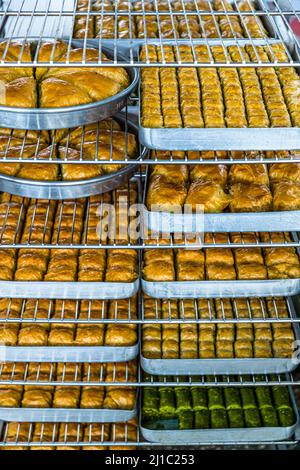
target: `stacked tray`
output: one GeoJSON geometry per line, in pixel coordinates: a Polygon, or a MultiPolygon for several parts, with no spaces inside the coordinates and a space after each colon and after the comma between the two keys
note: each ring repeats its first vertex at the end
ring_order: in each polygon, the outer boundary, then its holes
{"type": "MultiPolygon", "coordinates": [[[[229,428],[224,424],[218,429],[217,418],[215,415],[215,423],[212,427],[207,423],[204,428],[202,420],[197,426],[195,416],[194,419],[198,429],[191,429],[191,425],[188,421],[193,421],[193,417],[189,415],[190,409],[179,411],[179,419],[182,423],[182,429],[179,428],[178,418],[162,419],[157,418],[149,423],[145,422],[144,414],[142,413],[140,424],[142,435],[146,440],[163,444],[166,442],[170,445],[209,443],[222,444],[236,442],[238,443],[265,442],[285,440],[293,436],[298,425],[299,421],[299,414],[294,395],[291,388],[287,388],[288,392],[289,403],[289,408],[294,415],[293,423],[285,424],[276,419],[274,424],[265,424],[261,427],[250,425],[250,427],[238,427],[237,423],[229,428]]],[[[193,414],[202,413],[205,407],[202,404],[193,414]]],[[[224,406],[218,407],[212,411],[216,414],[224,410],[224,406]]],[[[242,409],[229,409],[226,414],[234,413],[242,409]]],[[[267,406],[264,411],[261,407],[261,413],[267,413],[267,406]]],[[[159,393],[169,393],[171,389],[159,393]]],[[[254,411],[254,408],[246,410],[247,412],[254,411]]],[[[228,394],[234,389],[228,389],[228,394]]],[[[182,390],[183,395],[186,390],[182,390]]],[[[228,415],[227,420],[231,420],[228,415]]],[[[147,393],[145,388],[144,395],[147,393]]],[[[214,390],[211,393],[215,395],[214,390]]],[[[144,403],[146,409],[147,403],[144,403]]],[[[148,403],[149,407],[152,403],[148,403]]],[[[166,402],[166,410],[168,405],[166,402]]]]}
{"type": "MultiPolygon", "coordinates": [[[[225,358],[223,353],[210,354],[202,358],[200,352],[195,356],[195,347],[200,350],[201,344],[200,336],[195,330],[197,324],[189,322],[190,315],[186,318],[185,308],[187,308],[184,299],[178,302],[183,311],[184,321],[178,326],[178,330],[172,336],[172,330],[177,327],[173,325],[176,320],[170,303],[165,303],[165,315],[170,311],[172,316],[172,325],[164,323],[160,336],[161,346],[161,358],[157,356],[157,348],[149,345],[149,352],[147,345],[149,340],[147,334],[144,341],[142,329],[141,334],[141,344],[142,349],[140,359],[143,370],[150,374],[159,375],[163,369],[165,375],[187,375],[211,374],[215,375],[230,374],[278,374],[290,372],[296,369],[298,362],[292,355],[294,349],[294,341],[299,341],[300,337],[299,323],[295,321],[287,323],[297,318],[295,306],[291,298],[286,299],[285,309],[275,297],[270,302],[278,317],[273,323],[268,323],[269,318],[265,310],[265,303],[261,308],[261,316],[256,314],[254,319],[249,306],[249,322],[244,316],[240,320],[238,307],[236,313],[238,319],[236,323],[230,323],[230,318],[225,315],[224,322],[219,317],[219,324],[208,320],[203,324],[199,318],[197,322],[203,329],[219,328],[220,338],[214,336],[213,344],[217,350],[222,341],[221,336],[226,327],[234,329],[233,337],[234,341],[231,345],[233,351],[238,342],[236,338],[236,328],[241,328],[239,331],[242,338],[243,329],[249,325],[252,331],[252,326],[264,328],[267,323],[270,329],[280,327],[280,323],[275,322],[286,317],[288,322],[283,325],[289,333],[289,346],[285,344],[286,350],[276,351],[271,354],[267,351],[266,358],[261,351],[258,357],[249,357],[249,353],[243,357],[233,353],[228,356],[227,349],[225,358]],[[174,338],[174,345],[167,348],[168,340],[174,338]],[[170,327],[168,336],[164,337],[164,328],[166,332],[170,327]],[[181,340],[181,336],[186,331],[187,337],[181,340]],[[180,358],[174,359],[176,350],[180,358]],[[179,343],[175,345],[178,338],[176,334],[180,335],[179,343]],[[255,322],[259,316],[260,323],[255,322]],[[165,341],[165,353],[163,351],[165,341]]],[[[144,326],[146,334],[147,325],[157,331],[158,326],[154,318],[153,322],[144,326]]],[[[240,339],[241,347],[249,347],[249,343],[240,339]]],[[[208,301],[207,304],[212,316],[212,301],[208,301]]],[[[224,305],[223,300],[219,298],[221,308],[226,309],[224,305]]],[[[255,350],[256,341],[252,341],[250,346],[255,350]]],[[[162,315],[159,310],[159,305],[155,303],[158,315],[162,315]]],[[[151,321],[150,309],[146,320],[151,321]]],[[[209,344],[202,340],[204,354],[205,350],[204,344],[209,344]]],[[[272,341],[266,344],[273,344],[273,335],[271,334],[272,341]]],[[[153,343],[158,339],[155,334],[153,343]]],[[[253,337],[257,338],[254,330],[253,337]]],[[[257,301],[262,303],[262,298],[257,301]]],[[[281,334],[280,338],[286,337],[281,334]]],[[[254,301],[258,299],[249,299],[254,301]]]]}
{"type": "MultiPolygon", "coordinates": [[[[127,69],[130,79],[130,84],[121,91],[114,95],[102,100],[70,107],[32,108],[0,106],[0,113],[2,127],[32,130],[45,130],[64,129],[93,123],[111,117],[123,109],[126,104],[127,99],[137,86],[139,78],[138,70],[132,67],[127,69]]],[[[45,57],[49,56],[48,60],[53,60],[53,57],[60,59],[59,42],[66,45],[67,49],[65,56],[65,63],[68,64],[70,57],[70,51],[74,48],[82,48],[82,42],[78,41],[67,41],[61,40],[58,42],[50,38],[43,37],[44,42],[49,44],[49,50],[45,52],[45,57]]],[[[97,44],[87,41],[86,47],[98,50],[97,59],[103,53],[111,60],[115,60],[114,47],[103,47],[99,52],[99,43],[97,44]]],[[[26,42],[33,56],[31,59],[36,59],[34,50],[38,48],[40,50],[42,43],[36,39],[27,38],[26,42]]],[[[14,41],[20,41],[20,51],[17,57],[24,62],[29,61],[28,57],[24,57],[24,48],[25,46],[23,38],[14,38],[14,41]]],[[[83,63],[86,58],[86,49],[77,59],[72,62],[78,66],[78,62],[83,63]]],[[[122,54],[118,54],[118,62],[126,62],[126,58],[122,54]]],[[[47,62],[46,58],[41,58],[40,63],[47,62]]],[[[91,59],[87,58],[87,62],[91,62],[91,59]]],[[[61,60],[62,66],[64,65],[63,60],[61,60]]]]}
{"type": "MultiPolygon", "coordinates": [[[[134,418],[137,412],[137,389],[133,386],[129,389],[122,386],[122,382],[126,381],[128,372],[133,384],[136,380],[137,365],[133,362],[125,365],[118,363],[107,365],[107,371],[97,386],[91,388],[89,384],[90,376],[83,378],[87,385],[72,387],[54,386],[45,388],[45,384],[47,375],[40,374],[40,380],[31,386],[16,385],[15,390],[10,388],[10,384],[6,388],[6,393],[2,394],[0,401],[0,420],[4,421],[8,419],[17,422],[95,422],[99,423],[128,421],[134,418]],[[113,378],[115,387],[106,387],[105,381],[109,382],[113,378]],[[116,374],[115,379],[112,374],[116,374]],[[31,393],[34,389],[35,394],[31,393]]],[[[71,372],[73,364],[59,364],[67,375],[71,372]]],[[[85,364],[89,370],[94,367],[94,374],[99,367],[92,364],[85,364]]],[[[39,366],[46,371],[45,364],[40,364],[39,366]]],[[[73,377],[73,384],[76,385],[76,381],[73,377]]],[[[34,363],[29,366],[37,367],[34,363]]],[[[101,366],[101,375],[104,374],[101,366]]]]}
{"type": "MultiPolygon", "coordinates": [[[[0,168],[0,191],[4,191],[24,197],[29,197],[58,200],[78,198],[105,193],[121,186],[126,183],[134,174],[137,170],[139,166],[132,164],[126,165],[126,160],[122,168],[114,172],[92,178],[79,180],[61,181],[47,181],[28,179],[2,174],[0,168]]],[[[128,140],[128,133],[135,135],[138,141],[138,127],[132,122],[121,112],[114,118],[120,125],[126,139],[125,148],[128,140]]],[[[135,158],[137,162],[144,159],[148,150],[138,145],[138,152],[135,158]]],[[[54,160],[48,165],[69,165],[63,160],[54,160]]],[[[84,157],[84,136],[80,151],[81,157],[84,157]]],[[[58,145],[54,140],[50,145],[52,149],[58,145]]],[[[111,142],[113,146],[113,130],[111,130],[111,142]]],[[[99,160],[94,162],[95,165],[104,163],[99,160]]],[[[34,160],[33,165],[39,163],[39,160],[34,160]]],[[[20,162],[26,165],[26,160],[24,159],[20,162]]],[[[125,154],[125,160],[131,157],[125,154]]],[[[73,149],[66,149],[66,154],[70,151],[73,149]]],[[[84,134],[84,126],[81,133],[84,134]]],[[[99,130],[99,138],[101,134],[101,130],[99,130]]],[[[73,164],[69,163],[71,169],[73,164]]],[[[112,150],[110,157],[112,159],[112,150]]],[[[31,163],[28,163],[29,169],[31,163]]],[[[95,153],[97,150],[95,145],[95,153]]]]}

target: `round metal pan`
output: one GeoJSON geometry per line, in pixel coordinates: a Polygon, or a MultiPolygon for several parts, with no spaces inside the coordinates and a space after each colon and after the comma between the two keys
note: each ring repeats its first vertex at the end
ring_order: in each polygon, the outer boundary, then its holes
{"type": "MultiPolygon", "coordinates": [[[[110,191],[126,183],[133,175],[137,170],[138,165],[131,164],[127,166],[125,162],[125,167],[118,171],[107,175],[85,180],[63,181],[44,181],[24,179],[16,177],[0,174],[0,191],[6,192],[24,197],[33,198],[52,199],[56,200],[86,197],[110,191]]],[[[138,127],[127,119],[127,127],[128,131],[134,134],[138,141],[138,127]]],[[[115,119],[120,123],[124,130],[125,118],[118,115],[115,119]]],[[[143,147],[141,152],[137,159],[143,159],[147,152],[147,148],[143,147]]],[[[64,160],[57,160],[56,163],[63,164],[64,160]]]]}
{"type": "MultiPolygon", "coordinates": [[[[137,68],[131,67],[126,69],[130,77],[131,81],[130,85],[119,93],[104,100],[87,104],[75,106],[54,108],[27,108],[0,106],[0,117],[1,127],[22,129],[29,130],[51,130],[65,128],[70,128],[88,124],[103,120],[114,115],[120,111],[126,104],[128,96],[132,93],[138,84],[139,76],[137,68]]],[[[114,53],[112,48],[104,47],[101,50],[110,58],[114,58],[114,53]]],[[[128,61],[124,55],[117,53],[118,62],[124,62],[128,61]]],[[[79,41],[73,41],[71,46],[80,47],[79,41]]],[[[96,48],[95,43],[90,44],[88,40],[86,46],[96,48]]],[[[37,41],[33,39],[27,42],[36,43],[37,41]]]]}

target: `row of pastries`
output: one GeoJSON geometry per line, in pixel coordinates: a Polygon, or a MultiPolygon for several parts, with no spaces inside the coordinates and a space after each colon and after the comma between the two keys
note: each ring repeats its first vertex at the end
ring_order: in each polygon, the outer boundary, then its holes
{"type": "MultiPolygon", "coordinates": [[[[190,206],[193,211],[203,208],[204,212],[218,213],[227,210],[234,212],[252,212],[294,210],[300,210],[300,163],[277,163],[268,165],[261,163],[222,165],[215,164],[187,165],[155,165],[151,168],[146,198],[146,203],[149,210],[157,211],[173,211],[175,207],[180,210],[184,205],[190,206]]],[[[271,152],[262,153],[253,151],[249,154],[242,152],[225,152],[207,152],[208,155],[202,155],[198,152],[187,152],[187,157],[192,163],[192,159],[219,158],[243,159],[248,158],[255,159],[275,157],[271,152]]],[[[158,151],[153,154],[153,159],[172,160],[184,158],[184,152],[168,152],[158,151]]],[[[277,152],[276,157],[283,160],[287,152],[277,152]]],[[[298,158],[299,152],[294,151],[289,154],[290,158],[298,158]]]]}
{"type": "Polygon", "coordinates": [[[205,299],[159,300],[144,296],[144,318],[148,320],[167,319],[183,319],[187,321],[183,324],[159,324],[155,323],[142,325],[142,353],[144,357],[152,359],[177,359],[246,358],[291,357],[293,349],[294,333],[291,323],[271,323],[265,322],[255,323],[255,319],[280,318],[289,318],[289,313],[285,299],[257,299],[205,299]],[[188,319],[195,320],[196,311],[200,320],[223,319],[248,319],[252,322],[229,323],[188,323],[188,319]]]}
{"type": "MultiPolygon", "coordinates": [[[[30,244],[76,245],[82,243],[87,245],[96,244],[105,245],[109,238],[120,244],[127,244],[129,239],[128,230],[128,217],[119,216],[123,209],[125,199],[126,205],[136,201],[137,193],[134,185],[128,192],[128,188],[121,188],[113,192],[84,199],[62,201],[30,200],[21,198],[3,193],[0,198],[0,226],[2,230],[2,244],[11,244],[15,243],[30,244]],[[106,204],[114,203],[116,210],[115,215],[110,216],[104,209],[106,204]]],[[[131,249],[63,249],[59,248],[35,250],[31,248],[18,249],[1,249],[0,266],[0,280],[35,281],[85,281],[132,282],[138,278],[138,253],[131,249]]]]}
{"type": "Polygon", "coordinates": [[[214,11],[231,11],[249,12],[255,10],[255,3],[248,0],[238,1],[236,11],[232,4],[225,0],[201,0],[169,1],[161,0],[157,2],[150,0],[143,1],[135,0],[130,2],[122,0],[93,0],[90,4],[89,0],[79,0],[77,4],[77,12],[88,12],[90,6],[93,12],[106,12],[106,16],[76,16],[73,33],[74,38],[95,37],[110,39],[116,37],[120,39],[137,38],[155,38],[159,37],[166,38],[197,38],[201,37],[216,38],[220,36],[225,38],[240,37],[264,38],[267,33],[259,17],[250,15],[240,17],[233,15],[218,15],[214,17],[210,15],[201,15],[201,11],[205,12],[214,11]],[[194,12],[194,15],[176,14],[170,15],[170,11],[174,13],[194,12]],[[117,18],[113,14],[115,9],[119,11],[117,18]],[[159,21],[155,11],[159,11],[161,15],[159,21]],[[153,12],[153,15],[143,15],[144,12],[153,12]],[[132,15],[133,11],[142,15],[132,15]]]}
{"type": "MultiPolygon", "coordinates": [[[[151,282],[176,281],[223,280],[254,280],[296,278],[300,278],[300,263],[298,254],[294,247],[250,248],[218,248],[217,244],[228,244],[229,239],[233,243],[242,243],[256,244],[260,241],[266,243],[286,243],[292,239],[288,233],[248,233],[215,234],[205,233],[204,242],[216,244],[216,248],[198,249],[145,249],[143,260],[143,279],[151,282]]],[[[160,245],[171,244],[167,237],[159,240],[160,245]]],[[[146,244],[157,243],[157,240],[150,239],[146,240],[146,244]]]]}
{"type": "Polygon", "coordinates": [[[0,450],[64,450],[72,451],[77,450],[135,450],[135,446],[126,445],[114,446],[106,446],[104,442],[113,442],[128,443],[137,441],[137,422],[135,418],[127,423],[117,423],[113,424],[105,423],[94,423],[90,424],[80,423],[22,423],[8,422],[3,426],[2,435],[2,439],[6,445],[0,448],[0,450]],[[37,444],[33,446],[9,445],[16,442],[19,443],[31,442],[37,444]],[[47,445],[42,446],[37,443],[42,443],[58,442],[62,444],[58,446],[47,445]],[[77,442],[82,442],[86,444],[93,441],[94,445],[79,446],[73,445],[77,442]]]}
{"type": "Polygon", "coordinates": [[[19,159],[23,160],[16,163],[0,163],[0,173],[24,179],[31,179],[45,181],[61,181],[91,179],[118,171],[122,168],[122,164],[111,163],[102,165],[88,164],[63,164],[64,160],[72,161],[81,160],[92,160],[107,161],[131,159],[137,157],[138,149],[136,137],[129,132],[124,132],[117,121],[111,119],[81,127],[55,131],[51,134],[45,131],[40,132],[30,131],[21,131],[13,129],[0,129],[0,159],[19,159]],[[36,163],[26,164],[26,160],[32,159],[57,160],[57,163],[50,164],[36,163]]]}
{"type": "MultiPolygon", "coordinates": [[[[233,128],[298,127],[300,123],[299,105],[300,101],[300,78],[295,68],[289,67],[283,69],[271,67],[230,68],[226,67],[173,68],[161,67],[142,68],[141,73],[141,125],[147,128],[188,128],[221,128],[228,127],[233,128]]],[[[195,45],[192,50],[189,46],[181,45],[177,48],[170,46],[159,47],[155,46],[142,47],[140,55],[140,61],[175,63],[179,60],[193,64],[195,59],[199,62],[209,63],[213,61],[217,63],[236,62],[258,62],[271,63],[275,59],[279,62],[289,62],[285,47],[281,44],[273,44],[269,47],[248,45],[244,47],[230,46],[225,49],[221,46],[195,45]]]]}
{"type": "Polygon", "coordinates": [[[135,324],[117,323],[99,324],[85,323],[75,324],[76,320],[100,320],[105,319],[120,320],[133,319],[137,318],[137,305],[136,298],[113,301],[84,301],[78,302],[71,300],[40,300],[30,299],[24,301],[20,299],[0,299],[0,318],[30,320],[35,322],[0,323],[0,343],[9,346],[110,346],[126,347],[137,344],[137,328],[135,324]],[[39,320],[46,320],[51,318],[51,323],[39,323],[39,320]],[[61,323],[61,319],[73,321],[69,323],[61,323]],[[59,323],[53,323],[56,318],[59,323]]]}
{"type": "MultiPolygon", "coordinates": [[[[43,41],[39,46],[37,54],[32,48],[30,42],[13,40],[8,42],[4,41],[0,43],[0,55],[5,58],[6,63],[13,62],[19,62],[31,63],[35,58],[39,63],[48,62],[71,63],[94,62],[96,67],[53,67],[49,68],[45,67],[32,68],[28,67],[5,67],[0,69],[0,78],[4,88],[0,98],[0,105],[25,108],[47,108],[68,107],[82,105],[100,101],[115,95],[130,85],[130,79],[126,69],[119,67],[97,67],[99,60],[99,50],[92,48],[70,48],[68,43],[61,41],[43,41]]],[[[110,61],[102,51],[100,58],[104,61],[110,61]]]]}
{"type": "MultiPolygon", "coordinates": [[[[103,372],[103,364],[83,364],[80,377],[80,369],[76,366],[77,374],[77,380],[81,378],[87,382],[97,380],[99,381],[99,373],[101,369],[102,375],[103,386],[91,385],[78,386],[56,385],[44,385],[43,382],[49,380],[49,365],[51,369],[52,380],[74,380],[72,372],[75,364],[57,364],[56,370],[53,374],[53,364],[39,364],[33,363],[28,365],[27,381],[35,380],[37,367],[39,371],[39,380],[37,384],[16,385],[12,384],[0,386],[0,407],[25,408],[72,408],[99,409],[103,408],[112,409],[134,409],[136,402],[136,388],[131,386],[122,387],[121,383],[126,381],[135,382],[137,370],[135,361],[128,363],[105,363],[103,372]],[[120,382],[121,385],[105,386],[105,382],[120,382]]],[[[20,364],[12,365],[6,364],[4,372],[5,379],[5,373],[9,376],[9,368],[14,367],[15,377],[21,376],[25,365],[20,364]]]]}

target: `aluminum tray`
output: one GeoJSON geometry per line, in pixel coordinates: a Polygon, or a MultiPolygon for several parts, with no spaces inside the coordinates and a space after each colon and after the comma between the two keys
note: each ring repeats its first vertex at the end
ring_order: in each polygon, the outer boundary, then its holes
{"type": "Polygon", "coordinates": [[[137,416],[137,409],[130,410],[110,409],[78,409],[56,408],[2,408],[0,410],[0,419],[4,421],[23,422],[66,422],[105,423],[126,422],[137,416]]]}
{"type": "Polygon", "coordinates": [[[249,232],[253,231],[253,226],[259,232],[294,231],[300,230],[300,210],[290,211],[259,212],[241,213],[214,213],[192,214],[164,212],[157,212],[146,210],[146,199],[148,191],[149,179],[149,169],[148,167],[144,189],[143,202],[145,207],[143,213],[143,222],[145,227],[149,230],[155,232],[172,233],[176,232],[180,233],[223,232],[249,232]]]}
{"type": "MultiPolygon", "coordinates": [[[[0,106],[0,119],[2,127],[33,130],[45,130],[75,127],[92,123],[105,119],[114,115],[123,109],[126,104],[128,96],[133,92],[138,83],[139,78],[139,74],[136,68],[132,67],[127,69],[131,79],[131,83],[128,87],[117,94],[104,100],[82,105],[69,107],[49,108],[24,108],[0,106]]],[[[114,47],[102,47],[102,51],[110,58],[114,59],[114,47]]],[[[99,48],[99,42],[86,40],[85,44],[89,47],[99,48]]],[[[70,44],[74,47],[81,47],[83,43],[77,40],[73,40],[70,44]]],[[[28,41],[36,45],[40,42],[40,38],[27,38],[28,41]]],[[[126,63],[127,58],[118,53],[118,61],[126,63]]],[[[43,37],[43,40],[51,40],[51,38],[43,37]]],[[[20,38],[13,38],[17,40],[20,38]]]]}
{"type": "Polygon", "coordinates": [[[291,296],[300,294],[300,278],[295,279],[254,280],[250,280],[200,281],[182,281],[156,282],[141,280],[142,290],[149,296],[157,298],[193,298],[197,297],[202,298],[237,297],[257,297],[280,296],[291,296]]]}
{"type": "MultiPolygon", "coordinates": [[[[0,174],[0,191],[6,192],[24,197],[49,199],[53,199],[57,200],[79,198],[99,194],[110,191],[126,183],[137,170],[137,165],[127,165],[126,166],[117,172],[96,178],[77,181],[41,181],[18,178],[0,174]]],[[[128,130],[135,134],[138,140],[138,128],[135,124],[128,120],[127,122],[128,130]]],[[[117,119],[121,124],[125,125],[125,117],[118,114],[117,119]]],[[[147,153],[147,149],[143,148],[141,155],[136,158],[142,160],[147,153]]],[[[58,160],[57,164],[64,164],[64,160],[58,160]]]]}
{"type": "Polygon", "coordinates": [[[294,434],[299,422],[299,415],[294,394],[289,386],[290,397],[296,418],[295,424],[289,427],[272,427],[250,428],[245,428],[207,429],[203,430],[199,429],[187,430],[155,430],[144,427],[142,421],[140,424],[140,429],[143,436],[147,441],[160,443],[164,445],[168,442],[168,445],[175,445],[190,444],[194,443],[198,445],[208,443],[222,443],[245,442],[250,443],[251,441],[256,442],[269,442],[285,440],[289,438],[294,434]]]}
{"type": "Polygon", "coordinates": [[[9,298],[32,298],[55,299],[99,299],[103,300],[114,299],[124,299],[134,296],[137,292],[139,288],[139,278],[135,281],[130,283],[106,282],[50,282],[44,281],[40,282],[24,281],[0,281],[0,288],[1,296],[9,298]]]}
{"type": "MultiPolygon", "coordinates": [[[[232,375],[251,374],[277,374],[290,372],[297,368],[298,362],[290,358],[239,358],[223,359],[219,358],[209,359],[149,359],[144,357],[141,352],[140,361],[141,365],[144,371],[150,374],[159,375],[163,370],[165,375],[199,375],[199,373],[206,375],[212,375],[210,374],[221,375],[228,374],[232,375]]],[[[293,322],[292,325],[296,340],[300,340],[300,327],[298,322],[293,322]]],[[[297,318],[295,307],[291,298],[287,299],[292,318],[297,318]]],[[[250,323],[254,323],[256,320],[250,320],[250,323]]]]}
{"type": "MultiPolygon", "coordinates": [[[[140,107],[139,126],[139,137],[140,143],[151,149],[175,151],[176,150],[201,150],[205,151],[210,150],[286,150],[288,141],[288,146],[289,150],[298,150],[300,147],[300,128],[295,127],[259,128],[152,128],[144,128],[141,124],[141,109],[140,107]]],[[[300,60],[300,55],[298,49],[289,42],[285,42],[293,59],[300,60]]],[[[233,45],[229,39],[225,46],[236,45],[233,40],[233,45]]],[[[216,41],[216,45],[222,45],[222,42],[216,41]]],[[[141,96],[141,84],[139,90],[139,96],[141,96]]],[[[263,40],[260,45],[266,45],[263,40]]]]}
{"type": "Polygon", "coordinates": [[[88,362],[98,363],[107,362],[126,362],[134,359],[137,357],[139,350],[139,345],[138,343],[132,346],[123,347],[105,346],[46,346],[42,347],[34,346],[1,346],[1,358],[8,362],[77,362],[81,363],[88,362]]]}

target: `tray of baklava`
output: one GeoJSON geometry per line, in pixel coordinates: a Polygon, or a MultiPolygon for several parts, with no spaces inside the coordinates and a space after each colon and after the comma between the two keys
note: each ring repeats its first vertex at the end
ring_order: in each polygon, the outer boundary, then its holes
{"type": "Polygon", "coordinates": [[[1,431],[0,450],[6,450],[10,451],[19,450],[66,450],[70,451],[75,450],[94,450],[98,451],[105,450],[136,450],[135,444],[138,440],[138,427],[136,417],[127,422],[107,423],[80,423],[74,422],[64,423],[60,422],[52,423],[37,422],[31,423],[0,421],[0,427],[1,431]]]}
{"type": "Polygon", "coordinates": [[[137,318],[137,297],[129,299],[123,299],[116,301],[84,300],[79,303],[73,300],[65,300],[27,299],[24,303],[23,299],[0,299],[0,336],[1,354],[6,361],[43,361],[47,362],[60,361],[74,361],[82,363],[88,361],[100,362],[127,361],[137,357],[139,350],[139,344],[136,324],[130,323],[125,323],[124,320],[137,318]],[[104,319],[111,319],[111,323],[100,323],[104,319]],[[5,317],[10,321],[2,321],[5,317]]]}
{"type": "Polygon", "coordinates": [[[288,296],[300,294],[300,263],[297,249],[287,244],[293,240],[293,234],[286,232],[256,232],[239,233],[206,233],[203,240],[207,243],[212,243],[213,247],[202,249],[192,248],[192,238],[183,250],[179,243],[178,248],[163,248],[164,244],[170,246],[170,238],[164,237],[158,239],[149,238],[144,241],[146,245],[155,245],[159,242],[160,248],[145,249],[143,255],[142,278],[141,283],[144,293],[154,298],[192,298],[245,297],[288,296]],[[234,243],[241,245],[248,243],[251,247],[243,247],[235,248],[234,243]],[[257,246],[260,242],[267,243],[268,247],[261,248],[257,246]],[[231,245],[227,248],[219,248],[218,244],[231,245]],[[282,244],[282,246],[272,247],[272,243],[282,244]]]}
{"type": "MultiPolygon", "coordinates": [[[[47,371],[43,379],[42,369],[46,366],[32,363],[29,367],[34,377],[36,376],[36,368],[40,368],[39,375],[39,382],[34,384],[20,385],[0,385],[0,419],[4,421],[8,419],[17,422],[110,422],[127,421],[135,417],[137,410],[137,387],[122,386],[122,382],[128,381],[135,382],[137,373],[136,363],[134,361],[125,367],[124,363],[106,365],[105,378],[101,386],[91,386],[87,383],[95,376],[99,378],[99,369],[101,365],[93,364],[84,364],[82,368],[82,378],[88,382],[83,386],[71,385],[54,386],[43,384],[48,378],[47,371]],[[105,382],[120,382],[120,385],[105,386],[105,382]],[[87,368],[90,374],[86,375],[87,368]]],[[[56,378],[59,380],[64,373],[63,381],[68,379],[68,372],[73,379],[72,364],[69,370],[63,364],[57,364],[56,378]]]]}
{"type": "MultiPolygon", "coordinates": [[[[74,24],[73,37],[78,39],[93,38],[101,38],[101,43],[110,44],[118,40],[118,48],[122,48],[126,51],[132,47],[144,44],[146,39],[149,44],[156,43],[162,40],[175,41],[180,43],[184,40],[189,39],[198,40],[202,38],[227,39],[234,38],[256,40],[271,37],[278,38],[278,28],[273,27],[278,23],[277,15],[271,20],[267,15],[261,16],[255,14],[256,9],[260,10],[261,3],[247,0],[238,1],[224,0],[202,1],[196,6],[193,0],[185,0],[183,5],[182,1],[157,2],[150,0],[139,1],[134,0],[126,4],[118,5],[118,14],[115,15],[114,3],[112,0],[102,1],[93,0],[90,5],[89,0],[79,0],[77,4],[77,12],[74,24]],[[226,13],[212,16],[207,13],[219,11],[230,12],[230,16],[226,13]],[[88,13],[91,9],[94,15],[80,15],[80,11],[88,13]],[[239,15],[232,15],[235,10],[239,15]],[[105,11],[105,16],[99,13],[105,11]]],[[[280,37],[284,38],[287,30],[286,25],[280,24],[280,37]]]]}
{"type": "Polygon", "coordinates": [[[128,298],[136,293],[139,285],[138,274],[138,255],[136,251],[127,247],[129,243],[129,220],[127,216],[127,205],[137,200],[138,188],[134,182],[133,185],[122,187],[113,192],[84,199],[66,200],[62,201],[26,199],[4,193],[0,197],[0,223],[1,233],[0,282],[1,296],[10,298],[81,299],[105,299],[128,298]],[[122,248],[105,249],[105,245],[111,241],[122,248]],[[5,244],[12,247],[19,242],[23,247],[19,249],[5,248],[5,244]],[[116,211],[112,216],[108,213],[112,203],[116,211]],[[120,213],[124,213],[124,203],[126,207],[126,217],[121,217],[120,213]],[[46,245],[51,249],[40,248],[46,245]],[[95,249],[87,247],[91,244],[95,249]],[[34,247],[39,244],[40,249],[34,247]],[[121,198],[123,204],[119,204],[121,198]]]}
{"type": "MultiPolygon", "coordinates": [[[[284,163],[284,158],[288,157],[299,159],[299,152],[276,152],[276,158],[283,160],[279,163],[269,164],[257,163],[222,165],[207,163],[192,165],[194,159],[213,159],[217,157],[216,152],[187,152],[191,165],[154,165],[148,169],[144,193],[144,202],[146,209],[144,215],[144,220],[147,227],[151,231],[168,233],[175,232],[191,233],[196,232],[231,232],[236,231],[247,232],[252,231],[254,227],[258,231],[296,231],[300,229],[300,162],[284,163]]],[[[237,158],[260,159],[267,157],[275,156],[275,152],[218,152],[218,157],[231,159],[237,158]]],[[[185,152],[156,152],[155,157],[168,160],[185,158],[185,152]]]]}
{"type": "Polygon", "coordinates": [[[140,96],[140,130],[139,135],[141,143],[151,149],[164,150],[285,150],[288,144],[290,150],[300,149],[300,139],[299,126],[300,122],[299,103],[300,79],[297,71],[292,67],[272,67],[271,62],[289,63],[289,54],[298,60],[296,49],[290,52],[282,42],[267,45],[226,46],[222,45],[210,46],[204,44],[191,47],[187,45],[143,46],[140,55],[141,62],[155,63],[159,62],[174,63],[179,59],[183,63],[190,63],[192,67],[149,67],[141,70],[140,96]],[[234,63],[251,62],[270,63],[270,67],[244,67],[234,68],[234,63]],[[213,67],[212,59],[219,63],[233,61],[233,67],[213,67]],[[212,64],[208,67],[192,68],[195,59],[200,63],[212,64]]]}
{"type": "Polygon", "coordinates": [[[96,123],[81,127],[57,130],[50,133],[46,131],[23,131],[15,129],[0,129],[0,190],[25,197],[32,197],[50,199],[66,199],[84,197],[103,193],[114,189],[127,182],[138,167],[132,164],[113,164],[114,160],[123,161],[143,159],[147,149],[139,147],[137,140],[138,130],[133,123],[125,119],[124,115],[119,114],[115,119],[104,120],[96,123]],[[88,159],[93,163],[83,163],[88,159]],[[110,163],[102,164],[108,159],[110,163]],[[52,161],[48,164],[44,162],[52,161]]]}
{"type": "MultiPolygon", "coordinates": [[[[112,116],[121,110],[126,104],[127,98],[135,88],[138,82],[139,75],[136,69],[132,67],[126,70],[121,67],[107,67],[107,63],[115,58],[113,48],[104,47],[99,50],[99,45],[92,44],[91,48],[87,42],[83,48],[81,43],[75,41],[71,43],[61,40],[45,39],[41,41],[21,38],[10,41],[4,40],[0,43],[0,51],[2,58],[6,63],[17,62],[29,64],[34,62],[45,63],[45,67],[6,67],[1,69],[1,78],[3,85],[0,102],[0,109],[1,125],[8,128],[29,129],[35,130],[68,128],[92,123],[112,116]],[[49,62],[61,63],[63,67],[46,67],[49,62]],[[83,62],[96,65],[87,67],[79,67],[83,62]],[[105,66],[99,66],[99,60],[106,62],[105,66]]],[[[118,59],[121,63],[127,60],[118,53],[118,59]]]]}
{"type": "MultiPolygon", "coordinates": [[[[299,414],[292,389],[279,385],[270,387],[266,386],[244,387],[210,387],[208,383],[206,387],[196,387],[186,388],[182,386],[174,387],[145,387],[143,391],[142,404],[141,433],[145,439],[152,442],[175,444],[192,443],[199,444],[208,442],[212,443],[249,442],[254,441],[264,442],[288,439],[293,435],[299,421],[299,414]]],[[[208,382],[211,378],[207,377],[208,382]]]]}
{"type": "Polygon", "coordinates": [[[298,362],[294,354],[296,340],[300,340],[299,324],[288,320],[297,318],[292,300],[283,298],[217,299],[202,299],[160,300],[144,297],[144,318],[148,321],[152,319],[169,319],[169,323],[160,324],[156,323],[148,323],[142,326],[141,366],[149,374],[159,374],[163,370],[165,374],[187,375],[210,374],[224,374],[285,373],[293,370],[298,366],[298,362]],[[197,311],[199,319],[197,323],[189,323],[189,319],[194,319],[197,311]],[[278,321],[268,322],[268,319],[284,319],[288,322],[278,321]],[[175,324],[176,319],[185,320],[179,324],[175,324]],[[236,320],[236,323],[230,323],[230,319],[236,320]],[[218,319],[218,324],[212,321],[218,319]]]}

